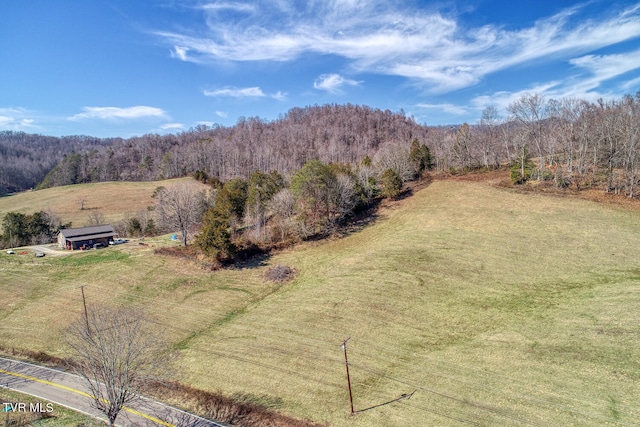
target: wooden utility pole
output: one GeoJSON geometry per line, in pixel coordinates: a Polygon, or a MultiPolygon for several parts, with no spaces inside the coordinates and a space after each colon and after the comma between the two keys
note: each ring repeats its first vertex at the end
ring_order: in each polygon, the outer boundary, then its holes
{"type": "Polygon", "coordinates": [[[343,342],[342,346],[341,346],[344,352],[345,361],[347,378],[349,395],[350,401],[350,415],[353,415],[354,413],[353,401],[351,384],[350,380],[349,367],[347,355],[347,345],[346,347],[347,341],[351,338],[349,337],[343,342]]]}
{"type": "Polygon", "coordinates": [[[82,285],[81,287],[80,285],[82,295],[84,310],[85,318],[87,329],[87,330],[90,334],[90,328],[88,318],[88,313],[87,309],[85,296],[84,291],[84,285],[82,285]]]}

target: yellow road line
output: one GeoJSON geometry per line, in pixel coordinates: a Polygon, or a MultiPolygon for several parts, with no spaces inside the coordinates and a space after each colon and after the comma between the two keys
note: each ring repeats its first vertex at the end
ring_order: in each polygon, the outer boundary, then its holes
{"type": "MultiPolygon", "coordinates": [[[[78,394],[82,396],[94,399],[94,396],[85,392],[60,384],[23,374],[4,370],[0,368],[0,373],[26,379],[44,384],[78,394]]],[[[155,417],[142,413],[132,408],[124,406],[123,409],[128,412],[142,417],[166,427],[178,427],[155,417]]]]}
{"type": "Polygon", "coordinates": [[[62,389],[84,396],[93,399],[93,396],[87,393],[70,387],[55,383],[45,380],[23,374],[18,373],[4,370],[0,369],[0,373],[2,373],[22,378],[41,383],[62,389]]]}
{"type": "Polygon", "coordinates": [[[177,427],[177,426],[154,417],[140,412],[132,408],[124,407],[125,408],[122,408],[131,413],[145,418],[162,425],[168,427],[177,427]]]}

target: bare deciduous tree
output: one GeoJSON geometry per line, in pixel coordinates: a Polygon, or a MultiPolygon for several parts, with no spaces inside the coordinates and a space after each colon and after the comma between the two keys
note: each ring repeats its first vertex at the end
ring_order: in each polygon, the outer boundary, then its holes
{"type": "Polygon", "coordinates": [[[546,101],[542,94],[537,93],[535,94],[523,94],[520,98],[509,105],[507,110],[513,115],[513,119],[521,128],[520,132],[524,133],[526,137],[524,141],[531,141],[536,150],[537,158],[539,165],[537,176],[538,179],[542,179],[545,168],[545,153],[547,134],[544,130],[544,124],[547,117],[546,101]]]}
{"type": "Polygon", "coordinates": [[[363,201],[365,204],[369,204],[375,195],[378,189],[376,184],[374,168],[370,165],[361,165],[357,170],[357,174],[356,178],[362,192],[363,201]]]}
{"type": "Polygon", "coordinates": [[[94,210],[87,216],[87,220],[85,224],[87,226],[92,226],[101,225],[106,223],[106,218],[102,212],[98,210],[94,210]]]}
{"type": "Polygon", "coordinates": [[[195,187],[186,183],[168,186],[160,191],[157,196],[158,203],[156,209],[160,226],[168,230],[177,229],[182,233],[182,241],[185,247],[187,245],[188,235],[192,228],[201,221],[202,215],[204,211],[204,194],[195,187]]]}
{"type": "Polygon", "coordinates": [[[352,213],[357,203],[357,200],[355,190],[355,179],[349,175],[345,174],[337,174],[336,178],[331,189],[332,197],[332,204],[334,207],[334,215],[331,217],[334,223],[343,220],[348,215],[352,213]]]}
{"type": "Polygon", "coordinates": [[[410,151],[409,146],[400,144],[389,144],[383,146],[376,154],[374,158],[374,164],[380,176],[387,170],[391,169],[405,182],[412,180],[415,173],[410,157],[410,151]]]}
{"type": "Polygon", "coordinates": [[[295,197],[291,191],[287,188],[281,190],[276,194],[272,198],[267,205],[274,217],[274,226],[279,235],[278,237],[283,241],[296,235],[296,223],[295,219],[296,211],[296,204],[295,197]]]}
{"type": "Polygon", "coordinates": [[[488,106],[483,110],[479,125],[480,130],[479,147],[482,157],[482,163],[485,168],[489,168],[491,166],[500,166],[499,156],[500,152],[498,131],[498,127],[500,123],[500,119],[497,108],[494,106],[488,106]],[[493,155],[493,159],[489,160],[491,155],[493,155]]]}
{"type": "Polygon", "coordinates": [[[77,320],[67,331],[67,342],[73,352],[72,368],[86,383],[91,393],[93,406],[105,415],[112,427],[121,409],[138,399],[143,385],[151,379],[157,379],[160,374],[164,374],[168,359],[162,340],[150,327],[150,323],[137,311],[125,309],[114,309],[102,307],[90,309],[88,316],[77,320]]]}

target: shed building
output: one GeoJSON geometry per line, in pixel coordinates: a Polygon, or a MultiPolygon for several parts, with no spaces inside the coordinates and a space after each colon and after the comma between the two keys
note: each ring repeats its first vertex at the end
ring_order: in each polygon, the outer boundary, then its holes
{"type": "Polygon", "coordinates": [[[92,247],[95,244],[100,243],[106,246],[111,239],[112,241],[117,234],[111,225],[99,225],[88,227],[61,229],[58,235],[58,244],[60,248],[71,250],[79,249],[85,245],[92,247]]]}

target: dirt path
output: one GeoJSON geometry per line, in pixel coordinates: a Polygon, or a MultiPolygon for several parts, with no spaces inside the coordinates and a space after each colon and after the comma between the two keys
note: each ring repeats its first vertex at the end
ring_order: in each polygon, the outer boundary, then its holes
{"type": "Polygon", "coordinates": [[[27,246],[14,249],[16,253],[23,251],[27,251],[35,253],[41,252],[47,256],[63,256],[70,255],[77,252],[73,251],[67,251],[59,249],[56,244],[48,244],[46,245],[39,245],[27,246]]]}

